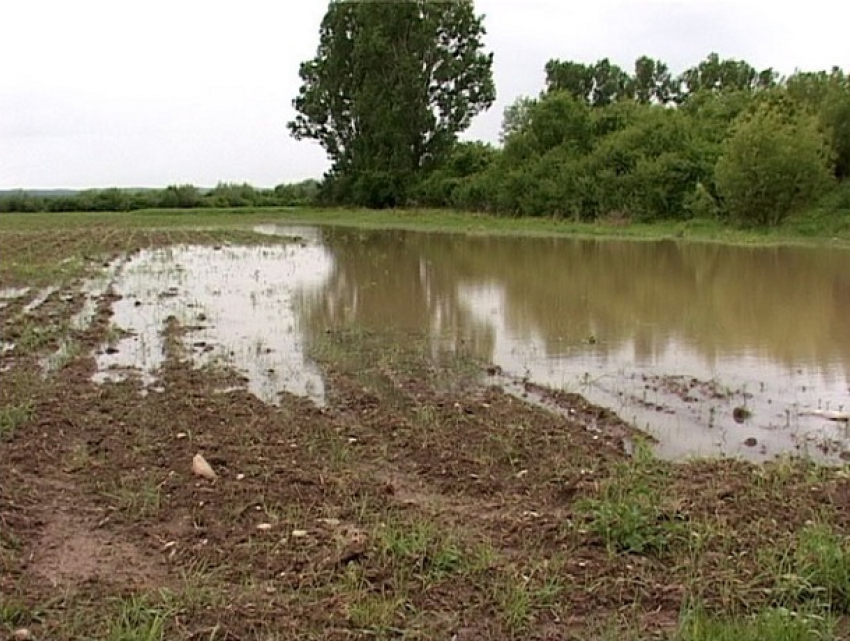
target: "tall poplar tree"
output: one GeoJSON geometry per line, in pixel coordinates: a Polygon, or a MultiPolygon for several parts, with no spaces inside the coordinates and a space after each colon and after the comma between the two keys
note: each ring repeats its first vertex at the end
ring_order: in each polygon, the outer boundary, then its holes
{"type": "Polygon", "coordinates": [[[491,54],[484,51],[483,17],[475,14],[473,0],[434,1],[414,0],[390,2],[332,0],[321,24],[317,56],[301,65],[300,74],[303,84],[293,103],[298,114],[288,125],[295,139],[314,139],[324,147],[333,164],[327,181],[335,200],[379,207],[403,204],[414,181],[445,160],[460,133],[469,126],[473,117],[491,106],[495,99],[491,54]]]}

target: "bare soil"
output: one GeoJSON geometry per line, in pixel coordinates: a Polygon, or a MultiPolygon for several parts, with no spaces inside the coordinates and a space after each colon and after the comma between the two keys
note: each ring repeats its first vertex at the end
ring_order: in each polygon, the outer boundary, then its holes
{"type": "Polygon", "coordinates": [[[766,553],[793,551],[795,535],[811,521],[825,522],[844,535],[850,522],[850,478],[841,471],[792,460],[763,466],[728,460],[681,463],[635,462],[624,450],[638,436],[611,412],[590,406],[580,397],[550,391],[559,412],[509,393],[485,366],[447,357],[436,361],[412,338],[335,329],[314,347],[327,381],[327,406],[285,394],[279,406],[265,404],[239,387],[239,374],[223,369],[195,369],[188,359],[176,321],[166,327],[167,353],[156,392],[135,381],[94,384],[95,354],[107,341],[110,293],[101,300],[95,321],[84,331],[69,330],[67,322],[82,304],[79,276],[121,252],[174,241],[221,242],[218,234],[138,232],[131,237],[112,230],[85,229],[61,232],[2,232],[3,256],[20,264],[49,265],[64,257],[79,261],[81,272],[28,273],[20,268],[0,270],[0,287],[54,282],[61,287],[30,315],[22,312],[27,296],[0,310],[0,338],[19,343],[30,327],[44,328],[41,340],[0,355],[0,409],[26,409],[0,433],[0,637],[24,626],[38,639],[120,638],[127,626],[155,630],[160,614],[162,639],[511,639],[677,638],[683,609],[696,602],[716,615],[742,616],[784,602],[766,553]],[[634,526],[638,536],[664,543],[624,550],[601,533],[594,520],[614,494],[644,487],[651,500],[651,522],[634,526]],[[63,335],[79,348],[59,370],[44,377],[39,360],[57,348],[63,335]],[[191,460],[200,452],[218,474],[213,482],[191,474],[191,460]],[[132,618],[123,615],[128,603],[138,605],[132,618]]]}

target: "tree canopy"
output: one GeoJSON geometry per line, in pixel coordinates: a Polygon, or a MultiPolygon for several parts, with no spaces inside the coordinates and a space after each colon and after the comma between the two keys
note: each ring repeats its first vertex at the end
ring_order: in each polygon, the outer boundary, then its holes
{"type": "Polygon", "coordinates": [[[709,216],[744,225],[776,225],[795,212],[811,208],[838,187],[839,195],[830,202],[846,202],[850,189],[850,79],[839,69],[818,73],[799,72],[782,79],[771,69],[758,70],[746,62],[712,55],[675,77],[664,62],[642,55],[629,73],[606,58],[592,64],[554,59],[545,65],[546,84],[538,97],[520,97],[505,110],[499,147],[491,148],[481,169],[471,174],[442,170],[418,196],[423,204],[519,215],[570,217],[585,220],[631,220],[684,219],[709,216]]]}
{"type": "Polygon", "coordinates": [[[333,199],[374,206],[391,206],[405,202],[412,182],[447,159],[459,133],[466,129],[474,116],[491,106],[496,97],[492,74],[492,54],[483,51],[484,20],[475,13],[472,0],[437,2],[417,0],[389,3],[332,0],[321,24],[317,55],[300,66],[301,89],[293,104],[298,114],[288,126],[296,139],[314,139],[324,147],[333,164],[326,181],[327,192],[333,199]]]}

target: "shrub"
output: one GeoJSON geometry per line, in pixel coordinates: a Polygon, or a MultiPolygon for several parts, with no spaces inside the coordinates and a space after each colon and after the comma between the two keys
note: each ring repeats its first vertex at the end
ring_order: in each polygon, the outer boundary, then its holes
{"type": "Polygon", "coordinates": [[[732,220],[744,225],[777,225],[795,210],[810,204],[821,192],[829,188],[832,181],[828,142],[820,131],[815,117],[804,113],[790,114],[775,106],[763,104],[753,112],[739,117],[732,134],[723,144],[722,152],[715,169],[716,186],[726,212],[732,220]]]}

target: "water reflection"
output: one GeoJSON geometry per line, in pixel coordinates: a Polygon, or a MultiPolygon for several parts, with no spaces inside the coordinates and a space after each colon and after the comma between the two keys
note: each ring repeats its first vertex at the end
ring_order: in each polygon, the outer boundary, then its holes
{"type": "Polygon", "coordinates": [[[843,410],[848,403],[847,367],[850,362],[850,327],[845,318],[850,305],[850,252],[830,249],[732,247],[710,244],[451,235],[333,229],[321,232],[321,240],[333,256],[333,265],[320,295],[312,295],[301,311],[309,332],[349,324],[427,333],[443,343],[470,351],[515,375],[584,393],[593,400],[609,406],[661,439],[660,453],[678,457],[694,454],[741,453],[753,458],[769,457],[788,450],[835,457],[848,446],[847,434],[841,427],[809,413],[815,409],[843,410]],[[733,420],[733,408],[741,406],[753,413],[742,425],[733,420]]]}
{"type": "Polygon", "coordinates": [[[187,331],[184,340],[194,362],[199,365],[218,359],[233,366],[247,377],[247,389],[266,402],[275,403],[281,390],[304,395],[322,403],[325,390],[318,370],[306,360],[293,301],[297,294],[320,286],[328,273],[330,258],[320,246],[291,244],[260,247],[176,247],[143,251],[116,269],[110,286],[121,298],[112,304],[113,324],[125,332],[99,353],[96,381],[119,380],[129,373],[140,375],[144,384],[152,384],[165,357],[163,332],[169,317],[175,317],[187,331]]]}

